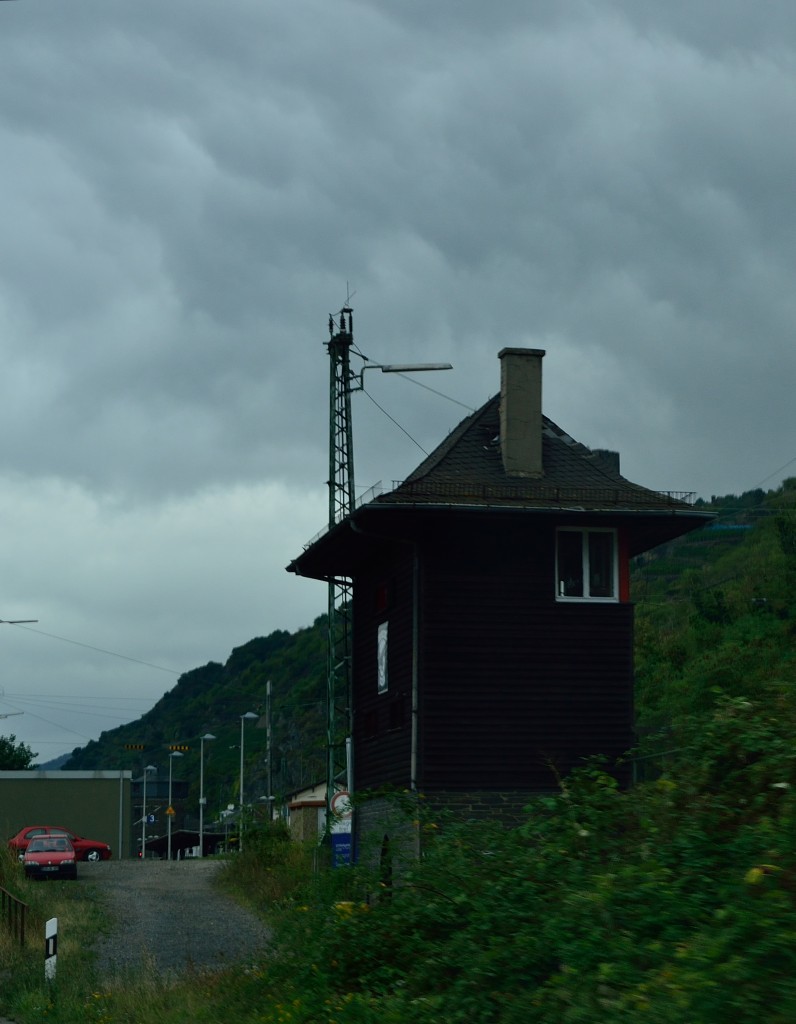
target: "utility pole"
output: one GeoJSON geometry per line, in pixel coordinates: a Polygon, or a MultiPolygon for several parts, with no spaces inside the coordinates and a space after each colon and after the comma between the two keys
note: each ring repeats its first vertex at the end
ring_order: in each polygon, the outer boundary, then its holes
{"type": "MultiPolygon", "coordinates": [[[[351,657],[352,653],[352,579],[345,577],[331,577],[328,586],[327,699],[326,821],[329,828],[332,818],[331,807],[336,788],[336,780],[347,773],[346,741],[352,734],[352,716],[351,697],[352,675],[351,657]]],[[[351,395],[356,378],[351,371],[350,354],[353,343],[352,309],[347,305],[340,311],[338,324],[329,316],[330,398],[329,445],[329,511],[328,524],[330,529],[352,513],[355,507],[353,440],[351,409],[351,395]]]]}
{"type": "MultiPolygon", "coordinates": [[[[330,360],[329,449],[329,510],[328,525],[330,530],[355,511],[355,484],[351,393],[363,389],[365,369],[380,369],[384,374],[451,369],[450,363],[394,364],[373,364],[360,353],[355,353],[366,363],[358,374],[351,369],[351,353],[353,346],[353,310],[347,303],[340,311],[337,321],[330,315],[328,349],[330,360]]],[[[332,802],[339,781],[351,792],[353,787],[352,628],[352,580],[347,577],[331,577],[328,586],[326,820],[329,829],[332,819],[332,802]]]]}
{"type": "Polygon", "coordinates": [[[268,680],[266,690],[266,756],[267,778],[267,802],[268,816],[269,824],[273,819],[272,803],[273,799],[272,786],[272,742],[271,719],[271,702],[272,688],[270,679],[268,680]]]}

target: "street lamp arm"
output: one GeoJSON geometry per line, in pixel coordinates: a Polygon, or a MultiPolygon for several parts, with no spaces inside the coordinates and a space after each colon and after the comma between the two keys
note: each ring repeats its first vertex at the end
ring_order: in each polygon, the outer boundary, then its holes
{"type": "MultiPolygon", "coordinates": [[[[371,368],[380,368],[383,373],[425,372],[426,371],[439,371],[453,369],[452,363],[425,363],[423,364],[384,364],[380,366],[375,366],[371,368]]],[[[370,368],[366,366],[364,369],[370,368]]]]}
{"type": "Polygon", "coordinates": [[[379,370],[383,373],[400,373],[450,370],[454,367],[449,363],[420,363],[398,364],[378,364],[369,362],[360,369],[359,373],[352,373],[351,378],[357,385],[350,390],[364,390],[364,372],[371,369],[379,370]]]}

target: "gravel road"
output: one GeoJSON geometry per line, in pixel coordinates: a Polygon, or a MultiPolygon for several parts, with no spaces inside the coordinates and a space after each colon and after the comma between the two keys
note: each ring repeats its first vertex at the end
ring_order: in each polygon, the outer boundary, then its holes
{"type": "Polygon", "coordinates": [[[240,906],[214,886],[212,880],[222,863],[211,859],[181,861],[123,860],[81,865],[79,885],[87,884],[87,889],[105,902],[113,922],[112,934],[100,936],[96,944],[98,970],[103,978],[110,978],[121,971],[143,967],[164,976],[178,974],[188,970],[213,970],[238,962],[252,964],[269,941],[268,929],[256,916],[240,906]]]}

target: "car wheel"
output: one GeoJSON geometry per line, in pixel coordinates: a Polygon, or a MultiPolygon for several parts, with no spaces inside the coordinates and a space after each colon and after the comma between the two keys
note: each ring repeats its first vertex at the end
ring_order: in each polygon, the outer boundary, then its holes
{"type": "Polygon", "coordinates": [[[91,850],[86,853],[85,860],[91,862],[96,862],[101,860],[101,856],[98,850],[91,850]]]}

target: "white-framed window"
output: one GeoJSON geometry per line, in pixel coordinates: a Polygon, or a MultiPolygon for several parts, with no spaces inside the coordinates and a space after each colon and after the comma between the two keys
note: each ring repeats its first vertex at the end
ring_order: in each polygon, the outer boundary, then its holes
{"type": "Polygon", "coordinates": [[[616,530],[604,528],[576,528],[562,527],[556,531],[556,599],[564,601],[618,601],[618,563],[616,530]]]}

